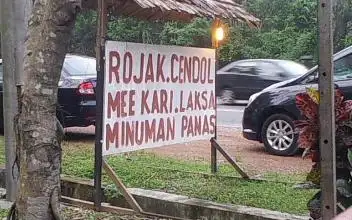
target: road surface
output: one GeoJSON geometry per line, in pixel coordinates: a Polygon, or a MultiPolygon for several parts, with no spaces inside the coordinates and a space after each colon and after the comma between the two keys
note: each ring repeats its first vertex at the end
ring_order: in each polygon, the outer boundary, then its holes
{"type": "Polygon", "coordinates": [[[242,120],[243,112],[245,107],[244,105],[240,106],[229,106],[219,105],[218,108],[217,116],[217,120],[218,126],[227,127],[239,128],[239,130],[242,126],[242,120]]]}
{"type": "MultiPolygon", "coordinates": [[[[228,106],[224,105],[218,105],[217,114],[217,126],[220,127],[225,127],[230,128],[241,129],[242,125],[242,118],[245,105],[228,106]]],[[[85,133],[87,132],[93,134],[94,134],[94,128],[95,127],[91,126],[87,128],[77,128],[79,127],[65,129],[68,131],[75,132],[81,132],[85,133]]]]}

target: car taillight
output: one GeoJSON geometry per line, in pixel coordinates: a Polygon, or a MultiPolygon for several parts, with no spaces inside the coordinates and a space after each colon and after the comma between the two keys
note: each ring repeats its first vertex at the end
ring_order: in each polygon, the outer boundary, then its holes
{"type": "Polygon", "coordinates": [[[84,82],[80,84],[78,88],[78,93],[81,95],[94,95],[94,87],[92,83],[90,82],[84,82]]]}

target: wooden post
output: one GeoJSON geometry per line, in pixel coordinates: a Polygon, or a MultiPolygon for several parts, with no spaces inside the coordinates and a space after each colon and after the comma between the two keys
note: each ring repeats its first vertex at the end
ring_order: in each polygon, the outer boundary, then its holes
{"type": "Polygon", "coordinates": [[[215,172],[216,174],[218,170],[217,163],[217,151],[215,147],[214,147],[212,143],[211,144],[211,173],[215,174],[215,172]]]}
{"type": "Polygon", "coordinates": [[[95,162],[94,185],[95,189],[94,194],[94,204],[97,210],[100,210],[102,201],[102,191],[101,187],[102,177],[102,141],[103,139],[102,134],[103,108],[103,95],[104,83],[105,61],[104,57],[105,51],[105,39],[107,32],[107,7],[104,0],[98,0],[98,17],[97,28],[96,49],[97,71],[96,97],[96,112],[95,143],[95,162]]]}
{"type": "Polygon", "coordinates": [[[333,13],[332,4],[332,0],[319,0],[318,10],[319,26],[319,82],[320,102],[319,109],[320,131],[320,140],[321,168],[322,174],[321,179],[322,201],[322,216],[323,220],[331,220],[336,214],[336,160],[335,137],[335,124],[334,101],[333,61],[332,57],[333,51],[333,44],[332,21],[333,13]]]}
{"type": "Polygon", "coordinates": [[[23,82],[23,73],[24,43],[31,6],[30,0],[2,0],[0,3],[1,12],[0,12],[2,31],[1,39],[2,43],[2,54],[4,71],[3,76],[3,106],[5,143],[6,165],[6,198],[10,201],[15,201],[17,189],[18,168],[15,163],[16,153],[16,139],[14,129],[14,118],[17,113],[17,95],[21,92],[16,90],[16,84],[19,89],[23,82]]]}
{"type": "Polygon", "coordinates": [[[250,178],[246,172],[245,174],[245,172],[237,163],[222,147],[218,144],[215,138],[213,139],[211,139],[211,141],[212,147],[219,151],[224,157],[235,169],[242,177],[242,178],[246,179],[250,179],[250,178]]]}
{"type": "Polygon", "coordinates": [[[123,183],[106,161],[103,158],[103,167],[107,174],[114,183],[116,186],[120,188],[123,195],[126,200],[133,210],[139,213],[143,212],[142,208],[140,207],[138,203],[128,191],[127,189],[123,183]]]}
{"type": "MultiPolygon", "coordinates": [[[[219,43],[217,39],[216,38],[216,29],[219,25],[220,24],[220,20],[219,19],[215,19],[213,22],[212,27],[212,48],[216,49],[215,50],[215,75],[218,68],[218,61],[219,55],[218,57],[218,52],[217,48],[219,47],[219,43]]],[[[211,173],[215,174],[218,170],[217,161],[217,150],[211,141],[211,173]]],[[[217,118],[216,116],[215,129],[215,133],[214,138],[216,141],[217,137],[217,118]]],[[[217,117],[217,101],[216,103],[216,108],[215,113],[217,117]]]]}
{"type": "Polygon", "coordinates": [[[14,6],[12,0],[1,0],[1,21],[2,29],[1,36],[3,67],[3,103],[4,125],[6,164],[6,197],[8,201],[15,201],[17,184],[15,179],[18,174],[16,165],[14,166],[16,154],[16,139],[14,131],[14,120],[17,110],[17,94],[15,84],[15,46],[16,42],[15,41],[14,6]],[[11,171],[14,168],[14,172],[11,171]]]}

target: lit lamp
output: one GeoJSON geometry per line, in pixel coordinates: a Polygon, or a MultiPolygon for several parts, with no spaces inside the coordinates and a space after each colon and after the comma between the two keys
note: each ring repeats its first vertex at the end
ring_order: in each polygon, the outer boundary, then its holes
{"type": "Polygon", "coordinates": [[[220,20],[219,19],[215,19],[212,26],[212,47],[216,49],[219,47],[219,42],[223,41],[225,37],[224,29],[222,24],[220,20]]]}
{"type": "Polygon", "coordinates": [[[224,31],[223,27],[217,27],[215,31],[215,37],[217,42],[218,40],[218,42],[223,40],[224,38],[224,31]]]}

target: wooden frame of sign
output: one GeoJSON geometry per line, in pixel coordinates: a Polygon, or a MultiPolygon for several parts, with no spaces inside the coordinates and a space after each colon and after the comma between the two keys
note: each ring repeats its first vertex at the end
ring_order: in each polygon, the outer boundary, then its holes
{"type": "MultiPolygon", "coordinates": [[[[93,207],[98,211],[108,211],[113,212],[133,214],[133,213],[166,218],[179,219],[174,217],[145,212],[129,192],[121,180],[116,174],[103,157],[102,152],[102,138],[103,102],[103,98],[97,98],[96,138],[95,145],[95,160],[94,183],[94,203],[93,207]],[[103,195],[101,183],[102,169],[104,169],[109,177],[113,180],[114,184],[120,189],[124,197],[132,209],[128,209],[109,206],[102,204],[102,195],[103,195]]],[[[97,64],[97,82],[96,91],[97,97],[103,97],[105,60],[104,56],[105,50],[105,44],[107,33],[107,7],[104,0],[98,0],[98,11],[97,34],[96,52],[97,64]]],[[[76,200],[74,201],[69,198],[63,198],[72,203],[89,206],[93,204],[87,204],[83,201],[76,200]]]]}
{"type": "MultiPolygon", "coordinates": [[[[104,0],[98,0],[98,19],[96,52],[97,64],[97,82],[96,91],[97,103],[96,126],[95,157],[94,188],[94,204],[78,200],[74,200],[66,197],[63,199],[71,203],[84,205],[88,207],[93,207],[99,211],[107,211],[127,213],[133,213],[163,218],[182,219],[182,218],[153,213],[145,212],[129,192],[122,181],[107,162],[103,155],[103,139],[104,135],[103,128],[104,101],[102,97],[104,96],[104,86],[105,78],[104,80],[105,66],[105,50],[107,31],[107,7],[104,0]],[[102,183],[102,169],[104,169],[107,174],[114,183],[121,191],[124,197],[132,209],[130,209],[110,206],[102,203],[102,199],[103,195],[101,183],[102,183]]],[[[211,166],[214,173],[217,171],[217,159],[216,152],[219,151],[239,173],[244,179],[249,179],[249,177],[230,155],[220,146],[216,139],[216,121],[215,119],[214,137],[210,139],[211,145],[211,166]]],[[[216,106],[215,108],[215,115],[216,113],[216,106]]]]}
{"type": "MultiPolygon", "coordinates": [[[[319,17],[320,37],[319,64],[322,74],[319,78],[319,87],[321,94],[320,119],[324,121],[320,126],[323,128],[320,137],[322,163],[322,186],[323,194],[322,209],[323,219],[330,219],[336,215],[336,187],[335,166],[336,162],[335,155],[335,146],[334,139],[335,133],[334,128],[334,116],[333,102],[334,98],[333,93],[333,84],[332,39],[332,0],[318,0],[319,4],[319,17]],[[321,92],[326,90],[326,94],[321,92]],[[328,123],[325,123],[328,118],[328,123]]],[[[102,124],[103,100],[97,98],[97,115],[95,153],[95,197],[94,206],[97,210],[130,213],[137,213],[166,218],[181,219],[174,217],[145,212],[142,209],[112,169],[102,157],[102,124]],[[117,207],[113,207],[102,204],[101,177],[102,168],[104,168],[109,176],[122,191],[126,199],[132,208],[131,210],[117,207]]],[[[96,93],[98,97],[103,97],[104,67],[104,49],[107,30],[107,9],[104,0],[98,0],[98,13],[99,17],[98,21],[97,42],[97,68],[98,72],[97,89],[96,93]]],[[[217,142],[215,133],[215,137],[211,139],[211,167],[214,174],[217,170],[217,150],[230,162],[243,178],[249,178],[248,176],[217,142]]],[[[85,204],[91,208],[93,204],[81,201],[73,201],[73,199],[64,198],[76,204],[85,204]]],[[[215,42],[217,46],[219,42],[215,42]]]]}

